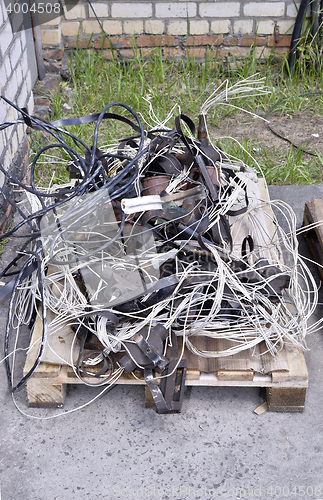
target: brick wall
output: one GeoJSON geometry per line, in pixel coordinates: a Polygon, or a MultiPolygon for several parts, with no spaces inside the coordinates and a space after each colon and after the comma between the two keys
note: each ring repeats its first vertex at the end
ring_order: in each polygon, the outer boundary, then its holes
{"type": "MultiPolygon", "coordinates": [[[[208,50],[214,50],[216,46],[218,57],[231,53],[246,55],[249,51],[250,44],[256,42],[265,56],[273,51],[277,53],[286,53],[290,44],[290,39],[297,12],[294,0],[255,1],[245,0],[238,1],[234,0],[221,1],[207,0],[177,0],[169,1],[159,0],[107,1],[93,0],[93,6],[106,31],[118,45],[124,56],[133,56],[131,38],[136,35],[138,46],[144,49],[160,44],[165,47],[165,55],[180,57],[188,52],[202,59],[208,50]],[[276,26],[276,37],[273,36],[276,26]]],[[[77,36],[81,45],[86,46],[93,33],[92,42],[97,47],[101,44],[95,40],[101,36],[101,30],[88,3],[81,1],[61,18],[57,27],[57,37],[61,34],[65,46],[75,48],[77,36]]],[[[42,28],[44,47],[51,47],[50,37],[54,40],[53,27],[42,28]]],[[[108,44],[105,57],[109,58],[108,44]]]]}
{"type": "MultiPolygon", "coordinates": [[[[0,93],[20,107],[27,107],[29,111],[33,112],[33,101],[32,88],[35,82],[35,70],[36,64],[33,52],[33,42],[31,30],[24,30],[13,33],[5,8],[4,1],[0,0],[0,93]]],[[[26,125],[17,125],[0,131],[0,161],[3,167],[21,179],[24,175],[27,164],[27,150],[26,125]]],[[[18,112],[0,98],[0,123],[18,119],[18,112]]],[[[0,232],[5,224],[6,216],[9,212],[7,203],[0,196],[0,232]]],[[[12,187],[5,179],[4,173],[0,172],[0,187],[8,193],[12,192],[12,187]]],[[[14,23],[22,23],[22,19],[16,18],[14,23]]]]}

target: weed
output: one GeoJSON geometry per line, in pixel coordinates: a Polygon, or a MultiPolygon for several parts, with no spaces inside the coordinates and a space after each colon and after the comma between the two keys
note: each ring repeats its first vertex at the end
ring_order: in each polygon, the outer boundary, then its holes
{"type": "MultiPolygon", "coordinates": [[[[175,104],[196,122],[201,105],[218,85],[225,79],[229,79],[232,84],[257,72],[266,77],[266,82],[272,93],[268,95],[254,96],[247,99],[237,99],[234,104],[250,111],[265,115],[274,104],[283,101],[272,112],[271,117],[275,115],[282,117],[305,113],[319,116],[323,115],[323,103],[321,95],[312,96],[300,95],[310,91],[320,90],[323,82],[323,75],[313,70],[306,73],[300,62],[300,68],[292,79],[288,76],[285,59],[278,62],[272,57],[265,61],[253,45],[248,57],[244,59],[235,58],[231,64],[228,60],[220,63],[208,55],[203,63],[198,62],[194,56],[179,61],[163,57],[162,47],[153,48],[148,58],[137,46],[134,38],[132,46],[135,58],[120,62],[116,57],[109,61],[104,60],[103,44],[101,51],[77,48],[69,60],[70,79],[57,93],[51,96],[53,113],[55,118],[82,116],[96,112],[101,112],[105,105],[112,102],[123,102],[134,109],[148,126],[154,126],[149,108],[152,106],[157,117],[163,121],[175,104]]],[[[262,168],[269,183],[300,183],[316,182],[322,179],[322,156],[308,157],[294,148],[290,148],[284,144],[281,148],[265,146],[260,147],[256,160],[262,168]]],[[[52,158],[46,158],[37,171],[38,178],[44,184],[55,169],[55,183],[61,179],[65,182],[67,177],[64,165],[68,158],[64,152],[58,151],[56,157],[52,151],[52,158]]],[[[117,122],[105,120],[99,130],[99,147],[128,134],[124,127],[117,122]]],[[[219,127],[226,119],[239,117],[236,109],[225,106],[219,106],[209,112],[209,123],[219,127]]],[[[89,124],[67,129],[88,144],[93,135],[94,126],[89,124]]],[[[242,155],[242,160],[254,167],[256,163],[230,140],[223,149],[236,156],[242,155]]],[[[242,145],[252,153],[256,140],[250,138],[242,145]]],[[[32,150],[36,151],[40,141],[37,138],[32,150]]],[[[120,112],[121,108],[113,108],[112,111],[120,112]]],[[[307,67],[315,62],[306,62],[307,67]]],[[[313,42],[311,50],[316,49],[313,42]]],[[[69,145],[74,146],[71,140],[69,145]]]]}

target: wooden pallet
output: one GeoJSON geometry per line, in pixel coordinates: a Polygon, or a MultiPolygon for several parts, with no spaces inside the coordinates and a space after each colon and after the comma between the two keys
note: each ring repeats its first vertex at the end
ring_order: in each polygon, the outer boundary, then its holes
{"type": "MultiPolygon", "coordinates": [[[[188,367],[186,379],[186,386],[213,386],[260,387],[266,388],[268,409],[275,411],[303,411],[305,403],[306,391],[308,384],[308,374],[303,352],[294,347],[285,345],[283,349],[274,357],[269,354],[260,354],[264,349],[264,345],[260,344],[253,354],[249,349],[236,355],[219,358],[200,358],[185,349],[183,357],[188,359],[188,367]],[[199,362],[204,365],[203,370],[198,369],[199,362]]],[[[42,362],[27,383],[27,397],[29,406],[44,407],[60,407],[64,405],[67,384],[78,384],[82,383],[75,375],[73,370],[67,365],[42,362]]],[[[116,384],[139,385],[146,385],[141,372],[137,371],[134,376],[126,374],[117,380],[116,384]]],[[[31,367],[37,354],[37,349],[33,348],[29,351],[25,366],[25,374],[31,367]]],[[[67,336],[66,332],[60,335],[59,342],[63,342],[64,350],[69,351],[73,333],[67,336]]],[[[38,319],[33,332],[32,344],[40,337],[42,326],[38,319]]],[[[150,407],[149,398],[149,392],[146,391],[146,407],[150,407]]],[[[210,339],[200,337],[200,342],[210,342],[210,339]]],[[[216,344],[212,344],[208,347],[214,349],[216,344]]],[[[94,382],[85,378],[88,383],[94,382]]],[[[60,355],[64,356],[63,350],[60,355]]]]}
{"type": "Polygon", "coordinates": [[[318,263],[318,270],[322,281],[323,279],[323,199],[313,199],[305,203],[303,222],[305,228],[313,224],[318,224],[316,228],[310,229],[304,233],[308,246],[314,261],[318,263]]]}
{"type": "MultiPolygon", "coordinates": [[[[219,358],[204,358],[194,355],[185,348],[184,357],[188,359],[188,368],[186,380],[186,386],[216,386],[261,387],[266,388],[268,409],[275,411],[302,411],[305,403],[306,391],[308,384],[308,374],[303,352],[291,346],[285,345],[283,349],[274,357],[267,353],[263,344],[259,344],[253,351],[247,350],[233,356],[227,356],[219,358]]],[[[78,384],[82,383],[75,375],[73,370],[67,366],[71,356],[71,347],[74,334],[68,327],[62,329],[57,333],[49,336],[48,340],[49,348],[45,348],[44,361],[38,367],[33,375],[27,382],[27,396],[29,405],[38,407],[63,406],[67,384],[78,384]],[[51,356],[53,351],[59,353],[60,359],[51,356]],[[66,363],[61,361],[65,359],[66,363]]],[[[42,324],[40,317],[35,324],[31,341],[31,348],[28,353],[24,369],[25,375],[31,369],[37,356],[38,348],[37,341],[41,338],[42,324]]],[[[194,343],[198,348],[206,350],[222,351],[230,347],[225,340],[202,337],[196,337],[194,343]]],[[[267,224],[267,231],[263,232],[261,245],[266,246],[266,240],[273,242],[277,238],[274,225],[266,215],[266,211],[270,216],[270,210],[266,206],[263,212],[259,211],[259,221],[263,226],[267,224]]],[[[249,194],[249,198],[268,200],[268,192],[264,181],[260,179],[257,186],[257,181],[252,183],[249,194]]],[[[146,385],[141,372],[137,372],[137,379],[131,375],[123,376],[117,380],[116,384],[135,384],[146,385]]],[[[234,244],[241,247],[240,243],[249,230],[246,223],[239,223],[239,234],[233,234],[234,244]]],[[[49,326],[53,318],[49,312],[47,318],[49,326]]],[[[146,396],[146,405],[149,406],[149,398],[146,396]]],[[[77,351],[71,357],[77,359],[77,351]]],[[[263,258],[269,258],[266,253],[263,258]]],[[[278,248],[277,241],[274,248],[278,248]]]]}

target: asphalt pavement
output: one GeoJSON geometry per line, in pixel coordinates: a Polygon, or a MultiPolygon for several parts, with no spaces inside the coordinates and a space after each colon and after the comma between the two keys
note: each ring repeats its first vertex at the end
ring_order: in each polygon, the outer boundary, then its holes
{"type": "MultiPolygon", "coordinates": [[[[309,384],[304,412],[300,413],[276,413],[268,411],[258,416],[252,411],[265,401],[264,389],[257,388],[225,387],[186,387],[181,414],[159,415],[152,409],[144,409],[144,386],[118,386],[88,406],[83,406],[99,393],[98,389],[70,385],[64,410],[27,408],[25,389],[16,394],[16,403],[27,416],[18,411],[8,390],[4,362],[0,367],[0,420],[1,424],[0,447],[0,470],[1,500],[52,500],[119,499],[136,500],[239,499],[262,499],[323,500],[323,384],[321,380],[323,360],[323,334],[319,332],[308,336],[308,350],[305,354],[309,375],[309,384]],[[81,406],[79,410],[63,415],[63,411],[76,409],[81,406]]],[[[297,215],[297,226],[301,227],[305,201],[323,197],[323,184],[310,186],[273,186],[269,188],[271,199],[280,199],[290,204],[297,215]]],[[[0,302],[0,342],[2,346],[6,319],[8,300],[0,302]]],[[[14,244],[10,243],[2,261],[13,257],[15,250],[14,244]]],[[[300,248],[304,256],[308,255],[308,250],[301,237],[300,248]]],[[[318,307],[316,318],[321,316],[322,308],[318,307]]]]}

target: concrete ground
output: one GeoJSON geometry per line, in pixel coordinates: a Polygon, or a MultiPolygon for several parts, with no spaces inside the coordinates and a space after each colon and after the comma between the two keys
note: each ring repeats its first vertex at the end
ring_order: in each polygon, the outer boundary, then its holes
{"type": "MultiPolygon", "coordinates": [[[[0,393],[1,414],[0,461],[1,500],[35,500],[134,499],[182,500],[197,498],[202,500],[245,498],[323,500],[323,385],[321,380],[323,357],[323,339],[320,332],[307,337],[309,350],[305,355],[309,373],[309,385],[304,413],[295,414],[266,412],[258,416],[252,411],[265,400],[264,391],[257,388],[195,387],[186,389],[182,414],[159,415],[153,410],[144,408],[144,388],[139,386],[118,386],[92,404],[78,411],[55,418],[63,410],[27,408],[24,390],[17,394],[17,401],[21,409],[35,418],[24,417],[15,407],[8,391],[4,365],[0,367],[1,388],[0,393]]],[[[271,199],[283,199],[295,209],[299,227],[301,224],[305,200],[323,197],[323,185],[310,186],[277,186],[270,188],[271,199]]],[[[73,409],[84,404],[98,393],[94,388],[70,386],[65,409],[73,409]]],[[[7,303],[2,302],[0,314],[0,331],[3,338],[7,303]]],[[[302,242],[302,251],[308,253],[302,242]]]]}

